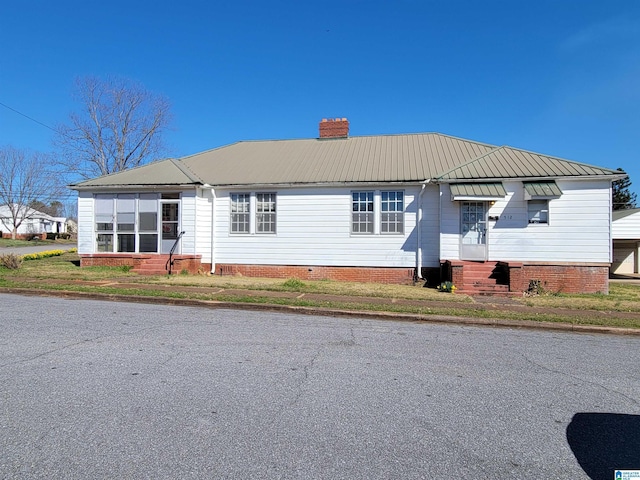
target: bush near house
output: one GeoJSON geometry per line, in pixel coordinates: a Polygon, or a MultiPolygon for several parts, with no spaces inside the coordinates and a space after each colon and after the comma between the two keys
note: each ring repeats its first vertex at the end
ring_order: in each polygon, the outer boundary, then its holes
{"type": "Polygon", "coordinates": [[[0,255],[0,265],[1,265],[11,270],[19,269],[22,264],[22,257],[13,253],[6,254],[0,255]]]}

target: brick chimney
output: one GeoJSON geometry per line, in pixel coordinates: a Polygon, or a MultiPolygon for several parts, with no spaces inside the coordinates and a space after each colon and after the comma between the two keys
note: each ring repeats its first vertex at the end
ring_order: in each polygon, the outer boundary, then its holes
{"type": "Polygon", "coordinates": [[[319,138],[347,138],[349,131],[349,123],[347,118],[337,118],[335,119],[322,119],[319,125],[319,138]]]}

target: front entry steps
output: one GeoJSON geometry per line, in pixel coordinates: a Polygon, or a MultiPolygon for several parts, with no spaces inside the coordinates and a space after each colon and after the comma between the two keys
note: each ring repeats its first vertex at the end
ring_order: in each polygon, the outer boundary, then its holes
{"type": "MultiPolygon", "coordinates": [[[[148,255],[142,255],[138,256],[131,271],[141,275],[164,275],[169,274],[169,254],[150,254],[148,255]]],[[[184,270],[192,274],[196,274],[201,267],[200,260],[200,256],[175,254],[172,257],[173,264],[171,267],[171,274],[179,274],[184,270]]]]}
{"type": "Polygon", "coordinates": [[[507,296],[514,294],[509,291],[508,278],[502,267],[496,262],[470,261],[451,261],[447,262],[451,271],[451,280],[457,288],[456,292],[471,295],[494,295],[507,296]]]}

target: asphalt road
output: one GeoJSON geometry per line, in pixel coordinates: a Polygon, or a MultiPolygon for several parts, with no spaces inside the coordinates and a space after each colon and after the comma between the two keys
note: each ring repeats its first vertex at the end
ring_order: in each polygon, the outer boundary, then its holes
{"type": "Polygon", "coordinates": [[[78,246],[75,244],[62,244],[42,243],[38,243],[34,242],[34,245],[23,246],[15,247],[0,247],[0,255],[5,254],[13,253],[21,255],[25,254],[36,253],[44,251],[61,249],[62,250],[69,250],[78,246]]]}
{"type": "Polygon", "coordinates": [[[613,468],[640,469],[640,339],[632,337],[425,324],[79,300],[0,294],[0,478],[132,479],[195,478],[266,479],[442,479],[447,478],[480,479],[613,479],[613,468]]]}

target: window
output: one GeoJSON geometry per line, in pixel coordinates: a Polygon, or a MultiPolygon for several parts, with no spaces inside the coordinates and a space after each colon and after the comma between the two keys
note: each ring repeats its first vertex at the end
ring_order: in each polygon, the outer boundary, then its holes
{"type": "Polygon", "coordinates": [[[276,233],[276,193],[256,193],[256,233],[276,233]]]}
{"type": "Polygon", "coordinates": [[[528,224],[548,224],[548,200],[528,200],[528,224]]]}
{"type": "Polygon", "coordinates": [[[373,191],[366,191],[364,192],[352,192],[352,233],[367,234],[373,234],[373,191]]]}
{"type": "Polygon", "coordinates": [[[250,203],[250,195],[245,193],[246,194],[231,194],[230,229],[231,233],[239,233],[246,234],[250,233],[249,226],[250,211],[249,207],[250,203]]]}
{"type": "Polygon", "coordinates": [[[383,191],[381,194],[381,233],[404,233],[404,193],[401,191],[383,191]]]}

